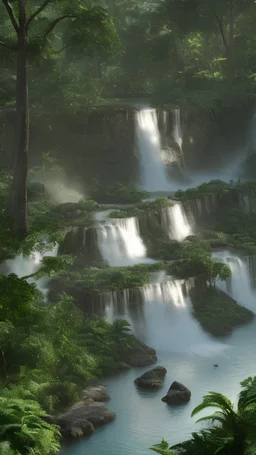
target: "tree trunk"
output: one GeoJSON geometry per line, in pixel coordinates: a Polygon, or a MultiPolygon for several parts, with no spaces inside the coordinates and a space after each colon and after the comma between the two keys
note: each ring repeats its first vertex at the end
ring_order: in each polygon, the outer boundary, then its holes
{"type": "Polygon", "coordinates": [[[24,239],[28,232],[27,207],[27,181],[28,159],[29,133],[29,117],[28,94],[28,88],[27,71],[28,67],[27,42],[25,27],[20,24],[20,28],[18,33],[17,46],[17,62],[16,85],[16,146],[14,163],[12,187],[10,193],[8,208],[8,212],[13,222],[13,226],[16,233],[20,239],[24,239]]]}

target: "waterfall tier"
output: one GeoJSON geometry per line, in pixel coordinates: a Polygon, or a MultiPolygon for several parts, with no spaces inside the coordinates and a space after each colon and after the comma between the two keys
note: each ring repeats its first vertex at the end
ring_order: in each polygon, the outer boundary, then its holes
{"type": "Polygon", "coordinates": [[[210,336],[203,332],[196,320],[192,317],[191,308],[190,292],[193,287],[193,281],[176,280],[172,281],[166,280],[165,282],[146,285],[136,290],[102,294],[100,303],[102,314],[112,323],[116,317],[125,319],[130,323],[135,334],[144,341],[150,339],[155,348],[159,351],[182,352],[189,354],[206,355],[215,355],[225,347],[221,344],[212,340],[210,336]]]}
{"type": "Polygon", "coordinates": [[[180,241],[184,240],[188,236],[193,234],[192,227],[185,212],[184,208],[182,204],[177,203],[170,207],[166,208],[161,211],[161,225],[164,231],[169,237],[172,240],[180,241]]]}
{"type": "Polygon", "coordinates": [[[152,192],[157,191],[167,191],[170,187],[170,183],[168,179],[166,168],[161,153],[161,140],[158,126],[156,110],[146,109],[136,112],[136,130],[139,153],[141,176],[141,186],[145,189],[152,192]]]}
{"type": "Polygon", "coordinates": [[[103,259],[107,261],[110,266],[127,266],[149,261],[146,256],[146,248],[140,236],[138,219],[135,217],[119,219],[112,219],[112,222],[97,225],[97,232],[98,246],[103,259]]]}
{"type": "Polygon", "coordinates": [[[227,283],[223,282],[218,282],[218,287],[230,295],[241,305],[247,308],[256,313],[256,293],[253,284],[253,277],[250,276],[250,270],[248,258],[244,257],[241,258],[234,254],[227,251],[221,252],[215,252],[213,255],[214,258],[227,264],[230,268],[232,273],[231,277],[227,281],[227,283]]]}

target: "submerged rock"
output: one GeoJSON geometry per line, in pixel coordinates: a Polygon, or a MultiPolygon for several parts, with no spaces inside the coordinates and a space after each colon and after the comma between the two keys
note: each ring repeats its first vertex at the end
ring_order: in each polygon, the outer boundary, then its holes
{"type": "Polygon", "coordinates": [[[96,428],[100,426],[108,423],[114,420],[116,416],[114,413],[106,408],[103,403],[96,402],[89,398],[85,401],[79,402],[73,406],[70,410],[56,418],[56,424],[60,426],[60,430],[62,435],[65,439],[79,438],[83,436],[89,436],[94,432],[96,428]]]}
{"type": "Polygon", "coordinates": [[[176,381],[174,381],[168,391],[166,396],[162,398],[162,401],[167,403],[168,404],[181,404],[185,403],[189,401],[191,397],[191,393],[189,389],[182,384],[176,381]]]}
{"type": "Polygon", "coordinates": [[[158,366],[146,372],[135,380],[135,384],[139,387],[146,388],[153,388],[162,387],[164,382],[165,374],[166,376],[167,371],[164,367],[158,366]]]}
{"type": "Polygon", "coordinates": [[[103,386],[91,386],[89,387],[88,387],[83,391],[82,396],[84,399],[88,399],[89,398],[96,402],[102,402],[110,400],[110,396],[106,393],[105,392],[106,388],[103,386]]]}

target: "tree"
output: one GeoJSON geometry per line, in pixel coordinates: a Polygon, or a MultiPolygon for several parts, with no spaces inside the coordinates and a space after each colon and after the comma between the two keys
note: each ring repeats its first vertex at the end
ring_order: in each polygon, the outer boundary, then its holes
{"type": "Polygon", "coordinates": [[[27,182],[29,138],[29,109],[28,86],[28,62],[34,55],[39,56],[46,47],[50,45],[50,39],[56,27],[63,23],[69,22],[70,35],[65,27],[62,29],[64,46],[66,48],[71,44],[98,49],[110,49],[116,37],[113,23],[103,8],[95,7],[89,9],[85,7],[83,0],[75,0],[71,2],[64,0],[60,2],[56,0],[44,0],[40,3],[24,0],[11,1],[2,0],[14,37],[13,41],[8,38],[0,40],[0,45],[11,51],[16,51],[16,143],[13,161],[13,177],[8,206],[8,213],[12,219],[14,230],[20,239],[25,238],[28,232],[27,203],[27,182]]]}
{"type": "Polygon", "coordinates": [[[250,377],[241,383],[242,391],[240,392],[237,407],[225,396],[220,393],[214,392],[209,392],[203,399],[202,403],[193,410],[192,416],[198,415],[201,411],[210,408],[218,409],[212,414],[201,418],[196,422],[211,422],[211,428],[192,433],[192,438],[168,448],[168,444],[165,440],[160,444],[153,447],[152,450],[163,455],[183,454],[190,455],[194,455],[198,454],[203,455],[252,455],[256,449],[256,425],[255,421],[256,413],[256,378],[250,377]]]}

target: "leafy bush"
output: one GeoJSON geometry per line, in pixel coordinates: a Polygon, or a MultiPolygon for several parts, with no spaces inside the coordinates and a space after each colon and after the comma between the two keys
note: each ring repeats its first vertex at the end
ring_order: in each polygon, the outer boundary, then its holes
{"type": "Polygon", "coordinates": [[[146,198],[151,194],[146,191],[137,189],[133,184],[125,185],[121,183],[117,182],[115,184],[106,186],[95,180],[91,186],[90,191],[90,196],[97,201],[103,203],[134,203],[139,202],[146,198]]]}
{"type": "MultiPolygon", "coordinates": [[[[150,272],[160,270],[164,268],[164,264],[161,262],[151,264],[140,264],[128,267],[109,267],[102,269],[85,268],[81,270],[61,275],[56,281],[58,286],[63,288],[72,295],[77,287],[80,287],[90,294],[108,291],[115,291],[134,288],[142,286],[145,284],[150,282],[150,272]]],[[[57,284],[53,282],[53,288],[57,284]]]]}
{"type": "Polygon", "coordinates": [[[195,188],[193,188],[186,190],[185,191],[181,190],[176,191],[174,195],[174,199],[181,200],[179,201],[189,200],[202,197],[206,195],[215,194],[226,194],[233,190],[235,186],[231,183],[229,184],[223,181],[219,180],[213,180],[208,183],[203,183],[195,188]]]}
{"type": "Polygon", "coordinates": [[[136,216],[141,216],[145,214],[150,215],[155,214],[159,214],[159,211],[164,208],[172,205],[170,201],[166,198],[158,198],[154,200],[142,202],[131,207],[124,207],[114,211],[109,214],[110,219],[111,218],[124,218],[136,216]]]}

